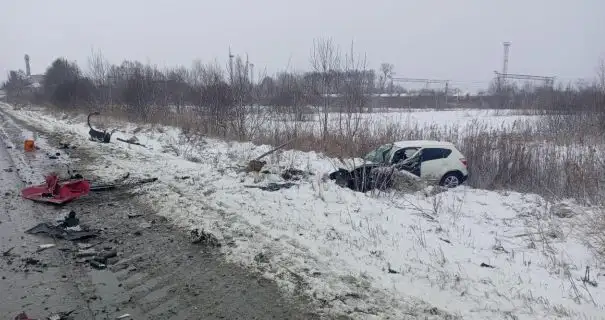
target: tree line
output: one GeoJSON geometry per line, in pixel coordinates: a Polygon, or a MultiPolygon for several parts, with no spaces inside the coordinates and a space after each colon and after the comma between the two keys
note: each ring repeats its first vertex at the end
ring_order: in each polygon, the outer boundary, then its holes
{"type": "MultiPolygon", "coordinates": [[[[11,97],[28,99],[38,103],[49,103],[62,108],[90,107],[99,108],[123,108],[127,113],[140,115],[143,119],[158,109],[168,108],[177,113],[192,109],[220,120],[236,117],[241,108],[248,105],[259,105],[280,107],[295,115],[297,120],[302,120],[310,105],[322,114],[330,111],[351,112],[365,112],[386,103],[393,107],[449,107],[460,106],[460,99],[444,99],[446,93],[433,90],[427,94],[403,99],[386,97],[379,103],[370,100],[372,94],[390,92],[406,93],[405,88],[393,84],[394,65],[384,62],[377,71],[368,68],[366,57],[355,53],[352,45],[350,51],[344,52],[330,39],[322,39],[314,42],[310,57],[310,70],[306,72],[281,72],[271,76],[265,74],[259,77],[253,75],[250,63],[243,56],[236,56],[224,66],[216,61],[205,63],[194,61],[190,67],[161,68],[136,61],[124,61],[120,64],[110,64],[100,52],[93,52],[88,60],[87,70],[83,71],[79,65],[64,58],[57,58],[45,71],[41,89],[28,87],[31,83],[22,71],[11,71],[2,87],[11,97]]],[[[562,85],[555,87],[536,86],[531,84],[520,86],[514,83],[502,87],[492,83],[484,93],[473,99],[466,97],[465,106],[497,108],[522,108],[564,110],[586,109],[601,110],[605,101],[605,63],[601,61],[596,82],[562,85]]]]}

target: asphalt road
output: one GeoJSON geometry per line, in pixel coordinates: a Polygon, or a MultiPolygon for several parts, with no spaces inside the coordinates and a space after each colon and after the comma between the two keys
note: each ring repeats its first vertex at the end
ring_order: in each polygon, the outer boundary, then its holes
{"type": "MultiPolygon", "coordinates": [[[[137,195],[145,189],[135,188],[126,192],[112,191],[92,193],[62,207],[36,203],[21,198],[18,191],[29,182],[41,182],[45,173],[59,166],[46,156],[49,150],[38,150],[17,160],[27,163],[27,174],[18,171],[12,160],[21,150],[9,149],[0,141],[0,257],[0,293],[0,313],[2,319],[13,319],[20,312],[25,311],[30,317],[43,319],[52,313],[72,311],[73,319],[112,319],[128,313],[134,319],[328,319],[312,303],[302,297],[285,298],[274,283],[243,267],[227,263],[216,247],[192,242],[190,233],[175,227],[145,204],[137,200],[137,195]],[[81,224],[98,231],[98,237],[80,243],[23,233],[40,222],[54,221],[70,210],[76,212],[81,224]],[[85,245],[100,253],[116,249],[118,257],[110,259],[105,270],[97,270],[90,265],[91,257],[77,257],[78,253],[85,245]],[[39,244],[55,244],[55,247],[37,253],[39,244]],[[33,174],[39,181],[28,181],[33,174]]],[[[28,125],[10,126],[4,121],[8,116],[0,112],[0,121],[8,136],[3,138],[21,147],[21,129],[28,125]]],[[[76,149],[64,150],[73,159],[79,159],[78,166],[94,161],[94,157],[76,149]]],[[[48,133],[36,128],[37,132],[45,137],[51,145],[58,145],[62,138],[59,133],[48,133]]]]}

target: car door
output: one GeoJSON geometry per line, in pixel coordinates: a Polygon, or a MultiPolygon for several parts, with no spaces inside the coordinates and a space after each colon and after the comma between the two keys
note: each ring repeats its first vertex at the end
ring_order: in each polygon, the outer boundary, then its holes
{"type": "Polygon", "coordinates": [[[411,157],[417,152],[419,148],[417,147],[405,147],[407,148],[402,148],[395,151],[389,163],[394,165],[404,161],[411,157]]]}
{"type": "MultiPolygon", "coordinates": [[[[399,162],[399,163],[395,164],[395,168],[398,170],[401,170],[409,172],[419,177],[421,177],[421,151],[416,151],[416,152],[406,159],[399,162]]],[[[412,150],[407,151],[412,153],[412,150]]]]}
{"type": "Polygon", "coordinates": [[[421,178],[426,180],[433,181],[440,180],[447,169],[445,166],[445,159],[451,152],[451,150],[443,148],[423,148],[421,151],[421,178]]]}

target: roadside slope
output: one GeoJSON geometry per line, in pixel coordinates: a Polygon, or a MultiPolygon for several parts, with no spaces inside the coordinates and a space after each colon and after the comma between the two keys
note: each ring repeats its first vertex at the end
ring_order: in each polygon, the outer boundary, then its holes
{"type": "MultiPolygon", "coordinates": [[[[9,245],[11,239],[25,236],[27,247],[30,253],[35,249],[35,244],[47,242],[49,237],[23,235],[23,231],[41,221],[52,221],[69,210],[75,211],[81,222],[99,231],[99,236],[90,243],[95,250],[102,251],[109,247],[118,251],[118,259],[105,270],[95,270],[81,258],[75,257],[78,247],[73,243],[57,240],[57,247],[33,255],[39,258],[54,254],[59,256],[51,264],[57,266],[42,274],[44,282],[34,287],[46,293],[43,300],[35,300],[35,292],[23,286],[18,274],[7,274],[7,292],[11,293],[10,288],[18,288],[17,292],[27,291],[23,306],[31,317],[41,315],[40,307],[48,306],[48,311],[77,309],[75,319],[112,319],[127,313],[136,319],[320,319],[331,318],[314,312],[315,307],[297,297],[284,298],[275,284],[250,270],[226,261],[217,249],[200,244],[192,244],[188,231],[178,228],[161,216],[156,215],[143,196],[148,191],[142,187],[125,190],[93,193],[59,208],[42,204],[31,203],[17,196],[21,185],[42,183],[44,174],[53,171],[65,173],[67,166],[89,177],[95,177],[95,169],[101,166],[96,155],[88,153],[86,148],[56,149],[64,137],[60,132],[46,131],[18,121],[14,121],[4,114],[0,114],[1,129],[0,134],[7,143],[15,148],[8,149],[15,160],[14,174],[19,173],[19,186],[8,183],[11,201],[3,204],[8,209],[23,208],[11,213],[22,220],[0,224],[0,228],[15,228],[3,239],[2,248],[9,245]],[[26,155],[20,150],[22,130],[35,130],[39,135],[38,143],[40,150],[26,155]],[[73,284],[74,293],[67,292],[56,284],[65,281],[73,284]],[[34,220],[24,220],[27,215],[35,216],[34,220]],[[74,297],[80,300],[69,302],[74,297]],[[53,288],[57,289],[47,294],[53,288]]],[[[15,252],[21,254],[21,239],[15,252]]],[[[17,300],[21,297],[15,293],[10,296],[17,300]]]]}

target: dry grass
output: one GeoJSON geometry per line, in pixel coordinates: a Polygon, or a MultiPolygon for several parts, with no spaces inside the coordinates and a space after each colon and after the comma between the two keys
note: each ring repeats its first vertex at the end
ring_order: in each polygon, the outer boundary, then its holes
{"type": "MultiPolygon", "coordinates": [[[[149,123],[181,127],[185,132],[230,140],[249,141],[258,144],[278,145],[295,138],[289,148],[304,151],[322,152],[329,156],[344,158],[360,156],[381,144],[398,140],[415,139],[434,139],[454,142],[466,156],[469,163],[470,176],[468,184],[474,187],[485,189],[501,189],[536,193],[551,198],[573,198],[585,203],[602,203],[603,197],[601,186],[605,178],[605,167],[598,143],[605,140],[605,131],[596,116],[576,115],[564,116],[546,115],[538,120],[517,121],[512,126],[492,127],[485,123],[476,121],[463,127],[453,126],[444,128],[439,126],[427,127],[377,124],[375,120],[345,118],[346,125],[334,128],[325,136],[310,127],[316,124],[309,122],[275,122],[276,115],[264,109],[247,109],[243,119],[219,124],[192,111],[177,113],[154,110],[148,118],[149,123]],[[244,120],[248,127],[242,129],[244,120]]],[[[135,122],[140,120],[118,108],[112,108],[104,111],[104,115],[135,122]]]]}

